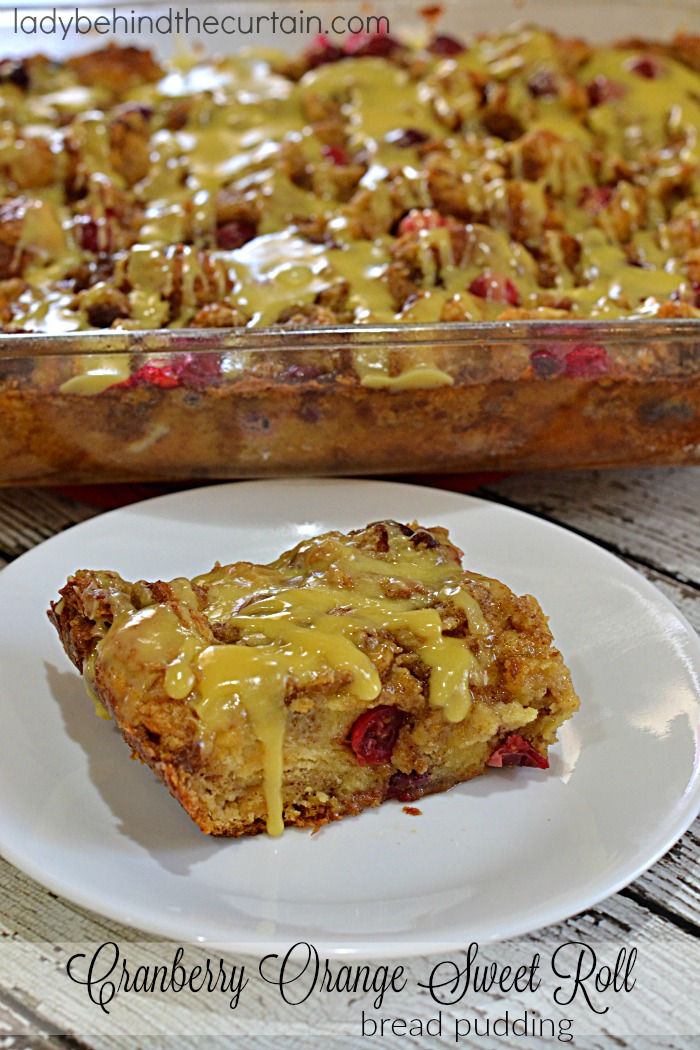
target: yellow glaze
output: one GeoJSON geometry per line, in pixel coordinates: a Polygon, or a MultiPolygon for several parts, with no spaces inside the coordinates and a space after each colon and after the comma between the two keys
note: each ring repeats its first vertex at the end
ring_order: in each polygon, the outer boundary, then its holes
{"type": "Polygon", "coordinates": [[[122,382],[129,378],[130,372],[130,360],[127,354],[91,355],[84,362],[84,370],[63,383],[60,389],[62,393],[68,393],[84,395],[94,395],[118,382],[122,382]]]}
{"type": "MultiPolygon", "coordinates": [[[[101,702],[89,684],[93,680],[94,674],[94,666],[96,653],[94,650],[86,659],[83,671],[84,671],[87,692],[94,705],[94,712],[96,716],[104,720],[110,720],[110,715],[101,702]]],[[[60,602],[56,609],[56,613],[60,612],[60,602]]]]}
{"type": "MultiPolygon", "coordinates": [[[[125,669],[135,661],[151,676],[161,676],[163,690],[171,699],[189,704],[200,721],[205,742],[209,734],[224,733],[241,712],[261,746],[264,788],[270,834],[280,834],[283,825],[282,798],[286,704],[291,690],[313,689],[314,683],[330,674],[337,685],[326,702],[340,709],[363,710],[379,700],[383,687],[377,670],[362,646],[367,634],[379,632],[416,654],[429,669],[429,705],[442,711],[449,723],[465,720],[472,705],[471,684],[482,684],[488,668],[463,639],[445,636],[438,605],[464,609],[473,639],[488,640],[489,624],[476,598],[464,587],[465,577],[449,547],[418,548],[396,527],[391,527],[390,551],[385,553],[362,549],[352,538],[333,533],[305,542],[266,567],[244,563],[218,568],[189,582],[179,579],[171,582],[172,603],[155,605],[142,588],[139,609],[117,603],[118,614],[97,648],[97,660],[109,656],[110,666],[125,669]],[[215,642],[199,615],[235,642],[215,642]]],[[[89,682],[94,676],[94,661],[84,671],[89,682]]]]}

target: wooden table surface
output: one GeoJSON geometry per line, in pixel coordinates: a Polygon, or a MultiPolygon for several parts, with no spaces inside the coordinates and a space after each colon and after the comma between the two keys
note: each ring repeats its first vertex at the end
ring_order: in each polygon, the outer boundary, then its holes
{"type": "MultiPolygon", "coordinates": [[[[89,998],[87,987],[67,978],[67,959],[81,951],[89,958],[99,945],[114,941],[133,969],[169,964],[176,946],[95,915],[51,893],[0,859],[0,1050],[78,1048],[240,1048],[295,1047],[323,1050],[339,1047],[528,1047],[570,1043],[577,1047],[700,1048],[700,818],[679,842],[637,881],[589,911],[527,937],[479,948],[478,963],[491,964],[504,989],[473,990],[451,1005],[440,1005],[422,985],[440,957],[404,960],[406,987],[400,994],[389,992],[379,1010],[373,1009],[373,991],[316,991],[299,1007],[284,1002],[278,988],[257,978],[257,960],[226,956],[229,966],[244,966],[249,982],[234,1010],[226,997],[188,991],[122,992],[104,1010],[89,998]],[[539,988],[508,989],[503,967],[528,966],[539,952],[543,967],[559,946],[587,967],[595,956],[600,983],[615,978],[606,992],[592,988],[594,974],[569,1004],[555,1001],[551,979],[539,988]],[[370,1021],[383,1017],[398,1022],[372,1034],[370,1021]],[[592,989],[588,1003],[583,988],[592,989]]],[[[481,487],[477,494],[557,522],[616,553],[661,589],[700,631],[700,468],[523,475],[481,487]]],[[[0,490],[0,565],[6,564],[46,538],[100,510],[49,490],[0,490]]],[[[204,963],[207,953],[197,946],[185,946],[188,964],[204,963]]],[[[448,959],[458,970],[466,967],[467,953],[454,951],[448,959]]],[[[379,980],[380,960],[371,961],[368,980],[379,980]]]]}

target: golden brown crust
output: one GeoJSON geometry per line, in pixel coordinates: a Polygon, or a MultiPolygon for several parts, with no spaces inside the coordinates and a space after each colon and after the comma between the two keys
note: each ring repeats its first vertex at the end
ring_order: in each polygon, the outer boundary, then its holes
{"type": "Polygon", "coordinates": [[[154,59],[151,52],[134,47],[120,47],[113,44],[106,47],[68,59],[66,65],[75,72],[80,83],[88,86],[103,85],[118,96],[130,89],[159,79],[163,74],[163,69],[154,59]]]}

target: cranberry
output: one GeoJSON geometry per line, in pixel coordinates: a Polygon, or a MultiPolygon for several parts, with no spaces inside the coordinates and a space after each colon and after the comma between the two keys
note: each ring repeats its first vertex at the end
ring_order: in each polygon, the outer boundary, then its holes
{"type": "Polygon", "coordinates": [[[542,378],[548,378],[562,372],[564,367],[563,360],[550,350],[540,349],[533,352],[530,356],[531,363],[534,374],[542,378]]]}
{"type": "Polygon", "coordinates": [[[165,388],[183,387],[193,389],[205,387],[216,383],[220,377],[220,365],[217,357],[207,353],[187,353],[170,361],[152,360],[142,365],[127,379],[111,387],[132,388],[146,386],[165,388]]]}
{"type": "Polygon", "coordinates": [[[395,799],[401,802],[410,802],[422,797],[425,793],[430,781],[430,772],[420,774],[413,772],[407,774],[397,770],[391,777],[387,789],[385,799],[395,799]]]}
{"type": "Polygon", "coordinates": [[[517,289],[511,280],[504,275],[495,271],[485,270],[472,281],[468,289],[470,293],[486,300],[516,306],[520,305],[520,297],[517,289]]]}
{"type": "Polygon", "coordinates": [[[464,44],[454,37],[444,34],[434,36],[427,48],[429,52],[435,55],[448,57],[463,53],[466,49],[464,44]]]}
{"type": "Polygon", "coordinates": [[[236,250],[255,238],[257,231],[256,225],[252,222],[247,220],[232,220],[217,227],[216,234],[216,242],[218,247],[225,250],[236,250]]]}
{"type": "Polygon", "coordinates": [[[350,157],[347,151],[343,146],[333,145],[323,145],[321,149],[322,156],[335,166],[347,166],[350,162],[350,157]]]}
{"type": "Polygon", "coordinates": [[[112,229],[115,219],[115,213],[110,209],[105,209],[104,217],[96,218],[89,213],[77,216],[73,230],[75,240],[79,247],[86,251],[98,254],[110,253],[113,249],[114,245],[112,233],[112,229]]]}
{"type": "Polygon", "coordinates": [[[401,727],[405,719],[405,712],[395,706],[381,705],[367,711],[356,720],[350,732],[350,745],[356,756],[359,765],[375,765],[389,763],[401,727]]]}
{"type": "Polygon", "coordinates": [[[577,346],[565,355],[565,376],[579,378],[588,378],[602,375],[608,372],[610,367],[610,362],[608,354],[605,348],[599,345],[592,344],[577,346]]]}
{"type": "Polygon", "coordinates": [[[429,230],[446,226],[446,219],[437,211],[433,209],[412,209],[407,215],[402,218],[398,226],[397,232],[399,236],[409,233],[413,234],[425,230],[429,230]]]}
{"type": "Polygon", "coordinates": [[[527,80],[527,87],[531,96],[536,98],[545,97],[556,97],[559,92],[559,86],[557,76],[553,70],[541,69],[527,80]]]}
{"type": "Polygon", "coordinates": [[[659,61],[652,56],[647,55],[631,60],[627,65],[628,69],[645,79],[656,79],[663,75],[664,68],[659,61]]]}
{"type": "Polygon", "coordinates": [[[81,221],[74,227],[75,238],[78,244],[83,250],[97,253],[99,249],[98,246],[98,224],[87,217],[81,217],[81,221]]]}
{"type": "Polygon", "coordinates": [[[585,208],[590,214],[596,214],[608,205],[612,199],[614,194],[614,189],[609,186],[586,186],[581,189],[577,201],[578,206],[585,208]]]}
{"type": "Polygon", "coordinates": [[[586,89],[589,105],[593,107],[618,100],[624,95],[626,90],[624,85],[601,74],[597,76],[586,85],[586,89]]]}
{"type": "Polygon", "coordinates": [[[175,366],[182,385],[189,388],[201,388],[217,384],[221,377],[221,364],[218,355],[205,352],[185,353],[175,366]]]}
{"type": "Polygon", "coordinates": [[[355,57],[390,57],[403,48],[399,41],[385,33],[370,34],[366,33],[356,33],[349,37],[343,49],[345,55],[355,57]]]}
{"type": "Polygon", "coordinates": [[[503,745],[494,751],[488,760],[487,765],[498,768],[509,766],[525,766],[545,769],[549,767],[548,759],[537,751],[531,744],[518,734],[512,733],[508,737],[503,745]]]}
{"type": "Polygon", "coordinates": [[[173,365],[158,361],[151,361],[141,366],[127,379],[114,385],[114,387],[127,388],[132,388],[144,386],[154,386],[162,388],[171,388],[181,385],[173,365]]]}
{"type": "Polygon", "coordinates": [[[343,50],[333,43],[323,34],[319,34],[315,39],[311,46],[304,52],[304,58],[310,70],[316,68],[324,64],[336,62],[345,57],[343,50]]]}

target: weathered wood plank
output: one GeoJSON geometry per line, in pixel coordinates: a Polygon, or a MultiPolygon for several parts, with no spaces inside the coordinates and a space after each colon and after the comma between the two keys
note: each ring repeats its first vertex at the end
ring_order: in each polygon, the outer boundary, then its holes
{"type": "MultiPolygon", "coordinates": [[[[664,571],[671,571],[688,580],[700,583],[700,552],[696,538],[700,511],[700,468],[625,470],[546,473],[516,476],[486,487],[483,494],[500,498],[566,524],[633,557],[639,558],[664,571]]],[[[14,555],[67,526],[99,513],[97,508],[70,500],[47,489],[0,489],[0,547],[14,555]]]]}
{"type": "Polygon", "coordinates": [[[700,816],[685,834],[668,853],[630,886],[629,891],[638,900],[652,906],[657,902],[671,914],[684,920],[700,933],[700,816]]]}
{"type": "Polygon", "coordinates": [[[46,489],[1,489],[0,494],[0,551],[8,558],[16,557],[42,541],[72,525],[95,515],[98,511],[88,505],[69,500],[46,489]]]}
{"type": "Polygon", "coordinates": [[[627,563],[637,570],[658,588],[674,605],[681,612],[696,631],[700,634],[700,590],[693,586],[679,582],[659,571],[634,562],[632,558],[626,558],[627,563]]]}
{"type": "Polygon", "coordinates": [[[10,997],[0,993],[0,1050],[23,1050],[30,1047],[34,1050],[66,1050],[65,1040],[59,1040],[55,1037],[62,1034],[51,1026],[52,1032],[47,1033],[47,1026],[29,1012],[20,1008],[10,997]]]}
{"type": "MultiPolygon", "coordinates": [[[[63,1030],[96,1050],[115,1050],[126,1046],[182,1048],[209,1046],[276,1046],[314,1050],[341,1045],[340,1037],[348,1037],[348,1046],[360,1045],[362,1010],[373,1017],[431,1018],[443,1011],[443,1037],[421,1036],[409,1041],[418,1050],[456,1045],[454,1030],[457,1017],[482,1025],[506,1014],[572,1020],[577,1045],[602,1050],[613,1045],[691,1047],[690,1038],[700,1031],[700,1005],[694,992],[696,975],[700,970],[700,939],[688,936],[635,902],[619,897],[567,922],[503,944],[479,946],[479,965],[528,965],[537,951],[541,958],[542,989],[479,991],[463,984],[450,1004],[430,997],[429,975],[437,963],[446,959],[463,969],[468,958],[463,950],[449,949],[437,956],[402,961],[408,985],[399,995],[389,991],[380,1008],[374,1008],[370,991],[331,994],[315,987],[307,1002],[295,1008],[282,1001],[278,988],[263,982],[258,971],[259,960],[186,946],[183,960],[188,969],[222,957],[227,967],[243,966],[249,981],[235,1010],[230,1008],[228,996],[195,994],[191,992],[121,993],[108,1005],[109,1015],[88,998],[86,988],[67,979],[66,962],[75,952],[91,953],[108,938],[116,941],[132,975],[139,966],[168,966],[176,946],[90,915],[55,898],[34,884],[28,887],[28,906],[1,896],[0,930],[14,934],[0,943],[0,982],[13,996],[16,1016],[35,1016],[52,1030],[63,1030]],[[638,988],[606,997],[590,991],[596,1008],[611,1007],[607,1013],[594,1013],[579,994],[572,1003],[554,1004],[553,995],[582,947],[564,949],[557,976],[552,969],[553,951],[570,941],[582,942],[596,951],[599,964],[613,965],[621,950],[636,948],[639,955],[635,978],[638,988]]],[[[512,1034],[494,1040],[465,1041],[462,1045],[496,1046],[514,1050],[523,1045],[520,1037],[512,1034]]],[[[407,1042],[387,1035],[380,1046],[405,1046],[407,1042]]],[[[8,870],[0,865],[0,877],[6,886],[8,870]]],[[[337,972],[341,963],[331,962],[330,971],[337,972]]]]}
{"type": "Polygon", "coordinates": [[[700,468],[667,469],[592,471],[523,475],[506,479],[485,489],[483,493],[569,526],[638,561],[646,561],[650,566],[700,585],[700,544],[698,540],[698,528],[700,517],[700,468]]]}

